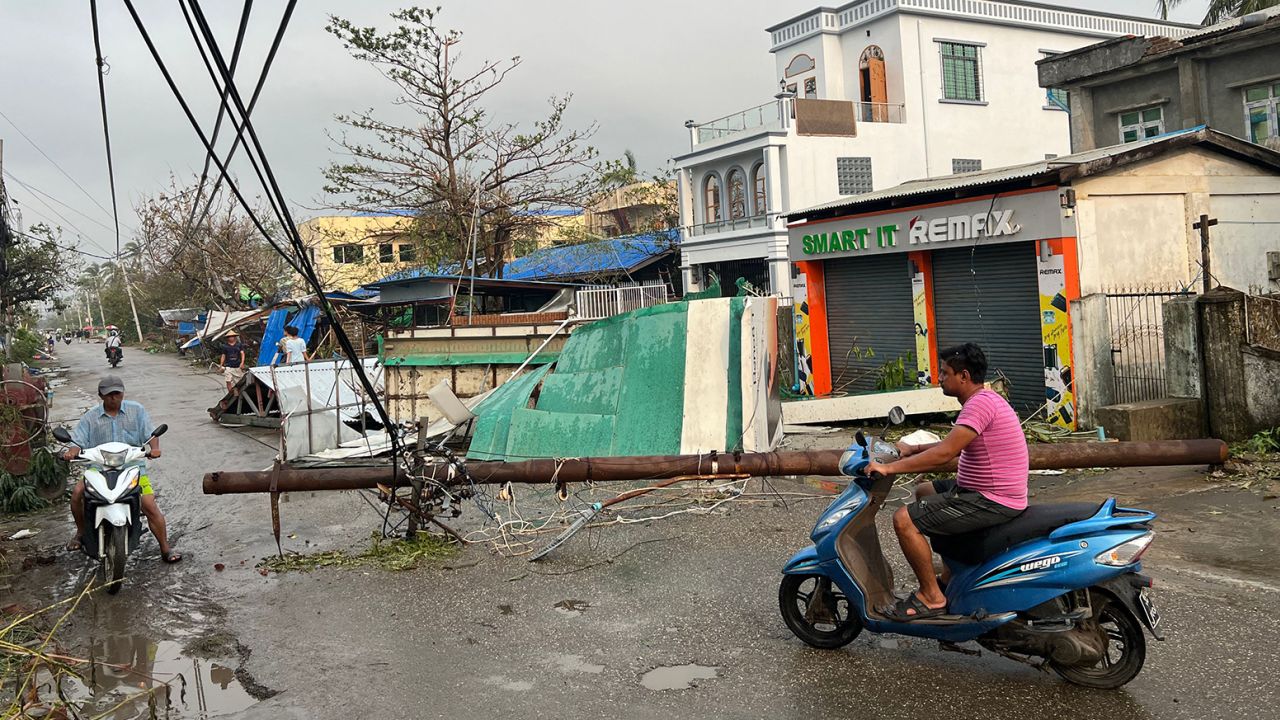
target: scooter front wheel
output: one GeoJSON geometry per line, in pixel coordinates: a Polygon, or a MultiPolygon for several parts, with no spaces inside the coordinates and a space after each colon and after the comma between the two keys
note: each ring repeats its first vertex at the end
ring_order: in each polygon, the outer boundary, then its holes
{"type": "Polygon", "coordinates": [[[107,528],[105,535],[105,554],[103,565],[104,582],[106,582],[106,592],[113,595],[119,592],[123,585],[127,552],[127,528],[112,525],[107,528]]]}
{"type": "Polygon", "coordinates": [[[806,644],[821,649],[834,649],[842,647],[854,640],[864,627],[846,596],[829,578],[819,575],[784,575],[779,590],[779,603],[782,616],[789,629],[806,644]]]}

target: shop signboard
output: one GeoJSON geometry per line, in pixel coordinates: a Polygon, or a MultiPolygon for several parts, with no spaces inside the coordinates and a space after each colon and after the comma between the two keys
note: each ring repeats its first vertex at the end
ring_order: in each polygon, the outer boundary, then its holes
{"type": "Polygon", "coordinates": [[[824,260],[865,255],[938,249],[965,245],[990,244],[1060,238],[1075,235],[1069,219],[1064,218],[1055,187],[1044,191],[982,198],[977,200],[929,205],[814,222],[801,222],[789,226],[789,254],[792,261],[824,260]]]}

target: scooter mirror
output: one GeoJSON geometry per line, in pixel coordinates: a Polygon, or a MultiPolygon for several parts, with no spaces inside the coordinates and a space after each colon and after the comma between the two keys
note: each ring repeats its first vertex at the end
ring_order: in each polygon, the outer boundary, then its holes
{"type": "Polygon", "coordinates": [[[166,432],[168,428],[167,424],[161,424],[152,431],[151,437],[158,437],[162,435],[166,432]]]}
{"type": "Polygon", "coordinates": [[[898,406],[893,406],[888,412],[888,419],[892,425],[899,425],[906,421],[906,414],[902,407],[898,406]]]}
{"type": "Polygon", "coordinates": [[[52,432],[53,437],[60,442],[64,443],[68,443],[72,442],[72,438],[66,428],[60,426],[53,429],[52,432]]]}

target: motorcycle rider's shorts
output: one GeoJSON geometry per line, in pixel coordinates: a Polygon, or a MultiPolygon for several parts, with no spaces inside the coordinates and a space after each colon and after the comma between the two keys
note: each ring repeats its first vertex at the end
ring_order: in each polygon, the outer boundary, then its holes
{"type": "Polygon", "coordinates": [[[154,490],[148,475],[142,475],[139,479],[140,495],[154,495],[154,490]]]}

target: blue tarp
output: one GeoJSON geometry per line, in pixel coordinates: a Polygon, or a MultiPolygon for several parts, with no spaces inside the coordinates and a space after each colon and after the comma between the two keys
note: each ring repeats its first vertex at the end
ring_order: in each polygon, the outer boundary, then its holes
{"type": "Polygon", "coordinates": [[[196,331],[196,325],[192,322],[178,322],[178,331],[179,335],[193,335],[196,331]]]}
{"type": "Polygon", "coordinates": [[[309,342],[315,329],[320,312],[320,308],[315,305],[308,305],[288,320],[286,324],[296,326],[299,330],[299,337],[309,342]]]}
{"type": "Polygon", "coordinates": [[[279,308],[272,311],[268,319],[260,347],[257,365],[262,366],[270,363],[276,352],[276,345],[284,335],[284,327],[286,323],[286,318],[289,312],[287,308],[279,308]]]}
{"type": "MultiPolygon", "coordinates": [[[[679,237],[677,230],[671,229],[652,233],[629,236],[594,242],[545,248],[513,260],[505,265],[502,279],[527,281],[560,280],[570,281],[586,276],[606,275],[612,273],[621,274],[640,268],[655,259],[678,249],[679,237]]],[[[456,276],[458,265],[440,267],[420,267],[398,271],[364,287],[369,288],[384,282],[425,278],[451,278],[456,276]]]]}

